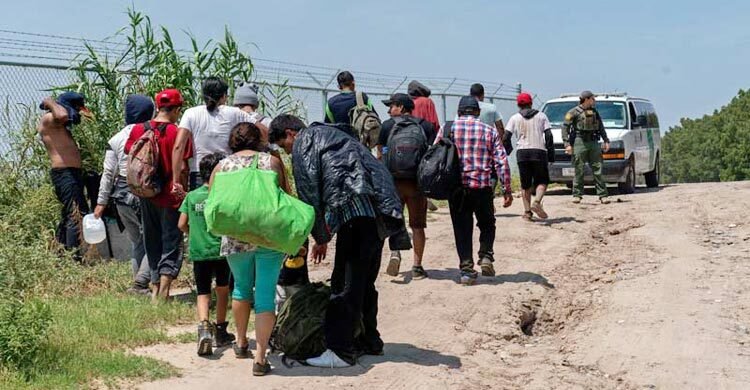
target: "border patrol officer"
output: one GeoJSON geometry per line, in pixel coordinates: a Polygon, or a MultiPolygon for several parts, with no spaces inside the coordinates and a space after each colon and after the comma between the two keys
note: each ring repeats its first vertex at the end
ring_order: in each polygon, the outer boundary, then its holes
{"type": "Polygon", "coordinates": [[[602,150],[609,151],[609,139],[598,111],[594,108],[595,102],[594,94],[590,91],[583,91],[580,96],[578,105],[566,113],[562,130],[563,140],[567,154],[572,154],[575,171],[575,176],[573,186],[573,203],[577,204],[581,202],[584,186],[584,170],[586,162],[590,165],[594,178],[596,190],[602,204],[610,203],[606,186],[602,176],[602,150]],[[604,142],[603,147],[598,143],[601,138],[604,142]]]}

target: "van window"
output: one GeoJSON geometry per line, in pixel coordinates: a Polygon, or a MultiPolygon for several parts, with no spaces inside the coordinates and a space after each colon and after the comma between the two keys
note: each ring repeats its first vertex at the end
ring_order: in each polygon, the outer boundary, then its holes
{"type": "MultiPolygon", "coordinates": [[[[601,117],[605,127],[610,128],[625,128],[627,123],[626,118],[626,110],[624,102],[598,101],[595,106],[601,117]]],[[[556,127],[561,126],[564,121],[565,114],[571,109],[579,104],[576,102],[573,101],[569,102],[557,102],[549,103],[544,106],[543,111],[549,119],[551,126],[556,127]]]]}
{"type": "Polygon", "coordinates": [[[644,102],[636,101],[635,104],[639,115],[643,116],[643,119],[645,119],[645,124],[650,128],[655,128],[659,127],[658,117],[652,104],[648,102],[644,102]]]}
{"type": "Polygon", "coordinates": [[[629,102],[628,107],[629,105],[629,110],[632,127],[633,129],[642,127],[640,125],[636,125],[637,117],[637,113],[634,105],[633,102],[629,102]]]}

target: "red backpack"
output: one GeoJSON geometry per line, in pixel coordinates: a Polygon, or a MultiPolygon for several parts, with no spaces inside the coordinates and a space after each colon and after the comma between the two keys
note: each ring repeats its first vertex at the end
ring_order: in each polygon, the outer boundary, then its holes
{"type": "Polygon", "coordinates": [[[127,176],[127,183],[132,193],[141,198],[152,198],[159,194],[162,190],[163,184],[163,180],[160,174],[159,163],[160,152],[158,143],[159,135],[163,134],[166,128],[167,124],[160,124],[158,127],[158,132],[153,129],[150,122],[143,123],[144,131],[143,135],[137,140],[133,144],[128,155],[127,176]]]}

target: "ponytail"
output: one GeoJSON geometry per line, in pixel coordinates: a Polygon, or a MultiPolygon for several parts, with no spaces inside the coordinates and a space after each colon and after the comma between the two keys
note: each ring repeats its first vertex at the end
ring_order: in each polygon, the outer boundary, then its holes
{"type": "Polygon", "coordinates": [[[209,112],[215,111],[220,100],[228,94],[228,84],[223,80],[217,77],[212,76],[205,79],[202,84],[202,89],[203,99],[209,112]]]}

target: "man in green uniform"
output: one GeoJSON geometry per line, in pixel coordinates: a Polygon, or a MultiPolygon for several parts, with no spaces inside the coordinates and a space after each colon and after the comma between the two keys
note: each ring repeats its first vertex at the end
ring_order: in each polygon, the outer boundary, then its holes
{"type": "Polygon", "coordinates": [[[594,94],[590,91],[583,91],[580,96],[579,105],[575,107],[566,113],[562,131],[563,140],[567,154],[572,154],[575,171],[575,176],[573,186],[573,203],[580,203],[583,195],[584,183],[584,169],[587,162],[590,166],[594,176],[596,191],[602,204],[609,204],[607,188],[602,176],[602,149],[607,152],[610,146],[606,131],[598,111],[594,108],[595,102],[594,94]],[[599,143],[600,139],[604,140],[603,149],[599,143]]]}

